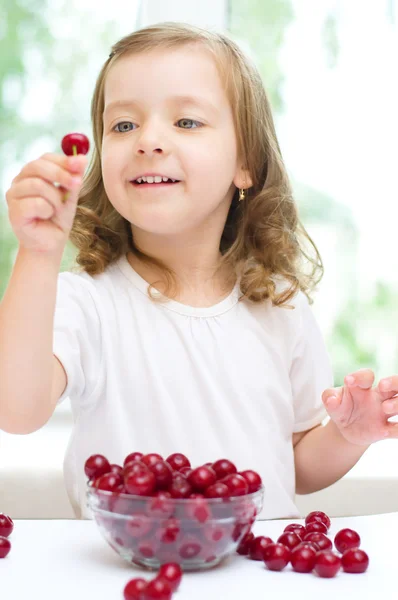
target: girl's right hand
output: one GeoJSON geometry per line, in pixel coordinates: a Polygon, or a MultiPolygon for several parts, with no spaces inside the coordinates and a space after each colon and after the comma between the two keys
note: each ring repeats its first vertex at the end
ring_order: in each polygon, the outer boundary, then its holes
{"type": "Polygon", "coordinates": [[[19,173],[12,181],[12,185],[6,193],[6,199],[9,211],[9,217],[12,228],[22,247],[33,252],[62,255],[72,227],[76,211],[79,192],[87,162],[86,155],[64,156],[52,153],[46,153],[38,159],[26,164],[19,173]]]}

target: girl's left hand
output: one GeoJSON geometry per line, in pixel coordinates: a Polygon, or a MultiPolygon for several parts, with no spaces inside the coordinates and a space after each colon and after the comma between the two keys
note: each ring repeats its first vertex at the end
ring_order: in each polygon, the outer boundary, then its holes
{"type": "Polygon", "coordinates": [[[398,438],[398,422],[388,422],[389,418],[398,414],[398,375],[382,379],[376,387],[372,388],[375,377],[373,371],[369,369],[361,369],[345,377],[343,387],[325,390],[322,395],[324,405],[329,415],[339,429],[344,438],[353,444],[362,445],[369,445],[374,442],[388,438],[398,438]]]}

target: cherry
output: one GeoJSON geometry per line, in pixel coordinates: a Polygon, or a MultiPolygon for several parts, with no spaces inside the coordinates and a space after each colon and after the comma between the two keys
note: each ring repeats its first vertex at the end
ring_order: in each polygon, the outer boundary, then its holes
{"type": "Polygon", "coordinates": [[[297,572],[304,573],[308,573],[312,571],[315,565],[316,559],[317,550],[309,545],[301,544],[292,550],[290,560],[293,570],[297,572]]]}
{"type": "Polygon", "coordinates": [[[89,479],[95,479],[100,476],[110,471],[110,464],[106,457],[100,454],[96,454],[89,457],[85,462],[84,471],[86,475],[89,479]]]}
{"type": "Polygon", "coordinates": [[[148,469],[146,469],[146,472],[136,473],[129,469],[125,475],[124,484],[126,489],[128,493],[135,495],[146,496],[150,495],[155,489],[156,485],[156,479],[154,474],[148,469]]]}
{"type": "Polygon", "coordinates": [[[129,517],[125,523],[125,531],[133,538],[141,538],[147,535],[151,531],[152,527],[152,522],[150,518],[144,513],[140,513],[136,512],[133,516],[129,517]]]}
{"type": "Polygon", "coordinates": [[[89,140],[84,134],[78,133],[71,133],[64,136],[61,142],[61,147],[65,155],[87,154],[89,150],[90,145],[89,140]]]}
{"type": "Polygon", "coordinates": [[[155,476],[156,480],[156,485],[158,489],[163,489],[168,488],[172,481],[172,469],[170,465],[166,461],[160,460],[147,466],[152,471],[155,476]]]}
{"type": "Polygon", "coordinates": [[[129,463],[137,461],[141,461],[141,458],[144,456],[143,453],[139,452],[133,452],[126,456],[123,463],[123,467],[126,467],[129,463]]]}
{"type": "Polygon", "coordinates": [[[182,467],[179,472],[185,476],[186,478],[191,473],[193,469],[191,467],[185,466],[186,467],[182,467]]]}
{"type": "Polygon", "coordinates": [[[167,580],[173,592],[177,590],[180,584],[182,577],[183,573],[181,568],[178,563],[164,563],[160,568],[157,577],[161,577],[167,580]]]}
{"type": "Polygon", "coordinates": [[[123,467],[117,464],[111,464],[110,467],[110,473],[119,474],[123,479],[124,474],[124,470],[123,467]]]}
{"type": "Polygon", "coordinates": [[[248,555],[249,553],[250,548],[251,544],[255,538],[254,534],[252,531],[248,531],[243,537],[236,550],[238,554],[243,555],[248,555]]]}
{"type": "Polygon", "coordinates": [[[323,522],[326,526],[328,531],[330,529],[331,523],[330,518],[324,512],[320,511],[312,511],[306,516],[305,521],[305,525],[315,520],[315,521],[319,521],[323,522]]]}
{"type": "Polygon", "coordinates": [[[169,463],[173,470],[179,471],[184,467],[191,467],[191,463],[190,462],[186,456],[180,453],[174,453],[169,456],[165,461],[169,463]]]}
{"type": "Polygon", "coordinates": [[[340,569],[341,565],[341,561],[340,557],[336,555],[333,551],[329,550],[321,550],[316,555],[316,560],[314,568],[315,572],[321,577],[328,578],[334,577],[340,569]]]}
{"type": "Polygon", "coordinates": [[[308,523],[305,528],[306,533],[318,532],[322,533],[327,534],[328,530],[327,526],[322,522],[320,521],[315,521],[315,520],[308,523]]]}
{"type": "Polygon", "coordinates": [[[204,494],[207,498],[222,498],[229,497],[230,492],[228,486],[220,481],[216,481],[215,483],[209,486],[205,489],[204,494]]]}
{"type": "Polygon", "coordinates": [[[226,476],[232,474],[237,473],[237,468],[232,462],[227,459],[220,459],[211,464],[211,466],[215,473],[216,473],[217,479],[221,479],[226,476]]]}
{"type": "Polygon", "coordinates": [[[248,485],[248,494],[253,493],[259,490],[262,485],[262,481],[260,475],[256,472],[252,470],[247,470],[239,472],[239,473],[246,481],[248,485]]]}
{"type": "Polygon", "coordinates": [[[147,585],[147,581],[142,578],[136,578],[129,581],[126,585],[124,589],[124,600],[141,600],[143,591],[147,585]]]}
{"type": "Polygon", "coordinates": [[[242,475],[236,474],[232,474],[225,477],[220,481],[226,485],[229,489],[231,497],[246,495],[248,492],[248,484],[242,475]]]}
{"type": "Polygon", "coordinates": [[[315,552],[318,552],[321,548],[314,542],[308,541],[304,541],[294,548],[295,549],[301,547],[309,547],[315,550],[315,552]]]}
{"type": "Polygon", "coordinates": [[[263,560],[263,550],[269,545],[274,543],[270,537],[262,536],[258,536],[253,539],[250,545],[248,550],[248,554],[251,560],[259,560],[257,561],[263,560]]]}
{"type": "Polygon", "coordinates": [[[358,548],[361,542],[359,534],[355,531],[348,528],[346,528],[339,531],[336,535],[334,539],[334,543],[337,550],[341,553],[343,553],[347,550],[353,548],[358,548]]]}
{"type": "Polygon", "coordinates": [[[14,523],[10,517],[2,513],[0,513],[0,536],[3,537],[9,537],[9,536],[12,532],[14,527],[14,523]]]}
{"type": "Polygon", "coordinates": [[[344,552],[341,558],[343,570],[348,573],[360,573],[365,572],[368,567],[369,563],[369,558],[367,554],[362,550],[358,548],[350,548],[344,552]]]}
{"type": "Polygon", "coordinates": [[[216,482],[216,474],[210,466],[200,466],[193,470],[188,476],[188,481],[196,491],[202,492],[208,487],[216,482]]]}
{"type": "Polygon", "coordinates": [[[5,558],[8,554],[11,548],[11,544],[10,540],[6,537],[0,536],[0,559],[5,558]]]}
{"type": "Polygon", "coordinates": [[[148,467],[155,465],[158,461],[163,461],[163,457],[160,455],[156,453],[150,453],[145,455],[141,458],[141,462],[144,464],[148,467]]]}
{"type": "Polygon", "coordinates": [[[290,559],[291,551],[284,545],[280,543],[273,543],[267,545],[263,550],[263,560],[266,566],[270,570],[275,571],[279,571],[286,567],[290,559]]]}
{"type": "Polygon", "coordinates": [[[192,486],[186,478],[181,475],[180,478],[173,478],[171,485],[167,488],[173,498],[179,499],[184,498],[188,498],[192,492],[192,486]]]}
{"type": "Polygon", "coordinates": [[[147,503],[146,510],[148,516],[153,517],[167,517],[171,516],[174,510],[174,503],[171,496],[170,492],[161,490],[156,492],[155,492],[154,496],[149,498],[147,503]]]}
{"type": "Polygon", "coordinates": [[[128,473],[141,474],[148,472],[149,468],[140,461],[137,460],[132,462],[127,463],[125,467],[124,468],[124,477],[126,477],[128,473]]]}
{"type": "Polygon", "coordinates": [[[315,544],[320,550],[332,549],[333,545],[331,540],[324,534],[320,532],[310,532],[304,536],[303,541],[315,544]]]}
{"type": "Polygon", "coordinates": [[[299,524],[293,524],[290,524],[285,527],[284,532],[293,532],[297,534],[302,540],[306,532],[306,530],[304,526],[299,524]]]}
{"type": "Polygon", "coordinates": [[[145,587],[141,593],[140,600],[170,600],[172,595],[172,591],[170,583],[166,579],[157,577],[149,582],[145,587]]]}
{"type": "Polygon", "coordinates": [[[171,517],[165,521],[160,528],[156,533],[156,537],[162,542],[166,544],[170,544],[176,541],[181,529],[180,522],[179,520],[173,517],[171,517]]]}
{"type": "Polygon", "coordinates": [[[198,497],[200,498],[190,499],[186,507],[186,513],[187,517],[196,521],[200,523],[204,523],[211,519],[212,514],[210,508],[206,499],[202,497],[198,497]]]}
{"type": "Polygon", "coordinates": [[[292,532],[285,532],[281,534],[277,540],[277,542],[282,544],[289,548],[291,550],[297,546],[298,545],[299,545],[302,540],[301,539],[296,533],[292,532]]]}
{"type": "Polygon", "coordinates": [[[118,486],[123,485],[123,480],[121,475],[109,472],[102,475],[97,479],[95,481],[95,488],[106,491],[117,491],[118,486]]]}
{"type": "Polygon", "coordinates": [[[182,540],[179,546],[179,556],[184,559],[192,559],[198,556],[202,549],[201,543],[199,541],[195,536],[191,535],[186,535],[182,540]]]}

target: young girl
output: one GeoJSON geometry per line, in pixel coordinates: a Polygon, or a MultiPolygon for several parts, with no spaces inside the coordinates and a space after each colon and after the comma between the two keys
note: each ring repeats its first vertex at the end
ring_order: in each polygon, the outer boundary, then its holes
{"type": "Polygon", "coordinates": [[[75,425],[64,461],[66,487],[77,518],[86,518],[84,460],[98,452],[119,465],[131,451],[187,454],[194,466],[224,457],[234,461],[240,470],[251,468],[260,473],[266,489],[262,519],[298,517],[294,493],[305,494],[327,487],[347,473],[373,441],[398,436],[397,425],[387,420],[398,411],[396,396],[398,376],[385,380],[372,390],[374,373],[364,369],[346,378],[344,387],[335,390],[325,346],[309,306],[310,291],[319,280],[323,268],[317,250],[300,223],[276,137],[270,106],[257,70],[228,37],[186,25],[167,22],[137,31],[116,43],[97,80],[92,103],[95,149],[82,187],[85,156],[67,157],[49,153],[23,167],[7,193],[10,220],[20,246],[10,281],[0,307],[0,347],[4,349],[0,366],[0,428],[13,433],[28,433],[42,427],[59,403],[70,397],[75,425]],[[77,261],[81,270],[58,274],[68,235],[79,250],[77,261]],[[61,202],[66,189],[72,190],[67,202],[61,202]]]}

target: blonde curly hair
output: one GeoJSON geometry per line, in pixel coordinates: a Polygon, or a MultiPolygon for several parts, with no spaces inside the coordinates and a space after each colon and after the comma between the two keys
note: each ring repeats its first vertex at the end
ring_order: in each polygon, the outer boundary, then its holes
{"type": "Polygon", "coordinates": [[[130,33],[112,46],[112,51],[98,76],[91,104],[94,142],[93,154],[80,195],[70,239],[77,249],[76,262],[82,270],[91,275],[100,274],[112,263],[128,252],[133,252],[141,260],[161,270],[168,281],[164,296],[175,298],[177,287],[173,271],[161,261],[146,255],[135,246],[129,222],[117,212],[109,200],[104,188],[101,169],[101,149],[103,132],[104,86],[108,72],[119,58],[152,50],[166,49],[199,43],[213,56],[231,103],[239,153],[252,179],[252,185],[243,202],[239,202],[239,189],[235,191],[220,243],[221,259],[219,269],[223,268],[239,280],[243,299],[259,302],[269,299],[276,306],[290,307],[287,303],[300,289],[312,303],[310,293],[323,276],[323,264],[317,248],[301,223],[277,139],[270,104],[258,70],[244,54],[236,43],[223,34],[209,31],[183,23],[160,23],[130,33]],[[287,285],[277,286],[278,280],[283,281],[287,285]]]}

